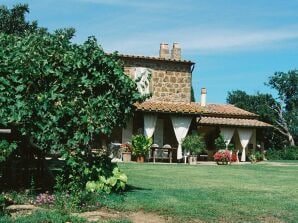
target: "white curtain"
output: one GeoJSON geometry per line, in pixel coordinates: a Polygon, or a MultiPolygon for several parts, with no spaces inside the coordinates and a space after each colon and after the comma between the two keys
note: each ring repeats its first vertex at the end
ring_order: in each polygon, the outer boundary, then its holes
{"type": "Polygon", "coordinates": [[[241,161],[246,161],[246,154],[245,150],[251,138],[253,131],[252,129],[246,129],[242,128],[244,129],[238,129],[238,131],[240,142],[242,146],[242,150],[241,161]]]}
{"type": "Polygon", "coordinates": [[[228,148],[228,144],[229,145],[232,138],[234,134],[235,129],[232,128],[222,127],[221,126],[220,131],[221,133],[224,138],[226,146],[226,148],[228,148]]]}
{"type": "Polygon", "coordinates": [[[157,117],[157,115],[149,114],[144,114],[144,133],[146,137],[151,138],[153,136],[155,129],[157,117]]]}
{"type": "Polygon", "coordinates": [[[182,159],[182,147],[181,145],[183,140],[186,136],[190,126],[192,119],[192,117],[175,116],[171,116],[171,118],[173,126],[177,141],[178,141],[177,159],[182,159]]]}

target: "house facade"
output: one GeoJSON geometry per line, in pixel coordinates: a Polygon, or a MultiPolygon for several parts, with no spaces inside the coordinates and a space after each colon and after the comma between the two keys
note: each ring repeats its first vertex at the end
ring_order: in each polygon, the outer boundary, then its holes
{"type": "Polygon", "coordinates": [[[230,143],[234,144],[235,149],[240,151],[241,157],[241,161],[245,161],[250,151],[256,148],[257,142],[261,143],[261,137],[262,129],[271,127],[269,124],[259,121],[257,115],[228,104],[214,104],[207,102],[207,92],[205,88],[201,88],[201,99],[199,103],[191,102],[192,73],[195,65],[195,63],[181,58],[181,49],[178,43],[174,43],[171,51],[168,44],[160,44],[159,56],[155,57],[128,55],[120,55],[120,58],[123,60],[126,74],[136,81],[140,92],[146,94],[150,93],[153,96],[140,104],[136,104],[136,111],[133,118],[129,120],[125,129],[115,129],[111,137],[112,142],[126,143],[131,141],[133,135],[138,134],[144,134],[149,137],[152,137],[155,146],[161,148],[165,146],[175,148],[173,151],[174,161],[180,161],[187,152],[182,150],[181,144],[186,135],[199,133],[203,135],[205,140],[208,158],[211,160],[216,149],[214,145],[214,140],[221,134],[224,136],[227,148],[230,143]]]}

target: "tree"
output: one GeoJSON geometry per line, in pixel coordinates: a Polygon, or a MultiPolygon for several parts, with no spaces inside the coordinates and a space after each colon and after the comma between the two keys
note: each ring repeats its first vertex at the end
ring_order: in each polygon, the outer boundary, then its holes
{"type": "MultiPolygon", "coordinates": [[[[269,94],[264,94],[258,93],[255,95],[250,95],[245,92],[240,90],[235,91],[229,92],[228,91],[227,102],[245,110],[258,114],[260,120],[269,123],[273,125],[275,121],[278,117],[276,113],[273,108],[276,104],[275,99],[269,94]]],[[[263,140],[266,147],[269,148],[278,148],[282,147],[284,143],[283,143],[286,139],[279,133],[273,129],[265,129],[259,132],[263,134],[257,134],[257,140],[263,140]]]]}
{"type": "Polygon", "coordinates": [[[19,5],[15,5],[12,9],[8,9],[5,5],[0,5],[0,32],[3,32],[7,34],[22,35],[27,32],[34,32],[42,28],[38,28],[37,22],[36,21],[30,22],[26,21],[25,18],[25,14],[29,12],[29,8],[27,4],[17,4],[19,5]]]}
{"type": "Polygon", "coordinates": [[[295,139],[298,135],[298,70],[291,70],[287,73],[281,72],[276,72],[273,76],[269,78],[267,85],[276,90],[278,94],[277,105],[274,109],[277,114],[279,118],[275,121],[277,130],[288,138],[290,145],[295,146],[295,139]]]}
{"type": "Polygon", "coordinates": [[[279,97],[275,99],[272,95],[268,94],[262,94],[258,93],[255,95],[249,95],[245,92],[240,90],[234,91],[228,93],[227,102],[236,106],[252,112],[257,113],[262,121],[268,122],[272,124],[277,132],[282,136],[286,137],[288,144],[295,145],[295,136],[297,139],[298,133],[297,129],[298,121],[298,112],[297,114],[298,106],[298,73],[296,69],[287,73],[277,72],[269,78],[267,85],[276,90],[277,90],[279,97]]]}
{"type": "MultiPolygon", "coordinates": [[[[66,180],[72,177],[82,188],[89,180],[97,180],[99,175],[107,175],[112,174],[111,164],[105,157],[95,160],[92,152],[94,140],[103,134],[109,135],[114,127],[123,125],[133,114],[135,102],[140,102],[146,98],[138,93],[135,83],[124,73],[123,64],[118,58],[117,53],[107,55],[98,44],[95,38],[91,36],[84,44],[74,44],[70,41],[74,33],[74,29],[66,29],[58,30],[51,34],[38,29],[34,32],[27,32],[22,35],[15,35],[0,32],[0,125],[12,128],[18,132],[34,147],[45,154],[53,152],[58,153],[65,157],[68,168],[66,180]],[[102,165],[98,161],[104,162],[104,169],[95,165],[102,165]]],[[[18,142],[19,148],[22,143],[18,142]]]]}

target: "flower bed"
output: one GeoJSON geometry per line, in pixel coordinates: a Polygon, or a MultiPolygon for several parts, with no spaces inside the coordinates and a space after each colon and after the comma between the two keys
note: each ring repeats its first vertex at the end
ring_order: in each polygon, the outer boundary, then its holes
{"type": "Polygon", "coordinates": [[[213,157],[214,157],[214,159],[217,163],[219,165],[226,165],[231,162],[232,156],[230,151],[228,150],[220,150],[216,152],[213,157]]]}

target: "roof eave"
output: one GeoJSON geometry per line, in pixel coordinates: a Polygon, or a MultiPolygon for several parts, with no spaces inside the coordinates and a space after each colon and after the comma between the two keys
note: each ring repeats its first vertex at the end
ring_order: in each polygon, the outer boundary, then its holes
{"type": "Polygon", "coordinates": [[[138,59],[149,60],[160,61],[176,63],[180,63],[189,64],[191,65],[196,64],[194,62],[186,60],[179,60],[163,58],[150,56],[145,56],[133,55],[123,54],[119,54],[117,55],[121,58],[138,59]]]}

